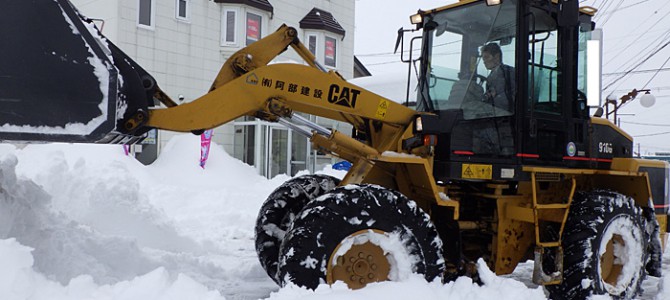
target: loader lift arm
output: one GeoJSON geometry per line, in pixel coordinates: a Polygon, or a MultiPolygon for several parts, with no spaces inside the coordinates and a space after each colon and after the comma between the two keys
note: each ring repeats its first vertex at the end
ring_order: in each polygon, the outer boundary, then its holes
{"type": "MultiPolygon", "coordinates": [[[[315,58],[300,41],[294,28],[283,25],[274,33],[238,51],[225,62],[208,93],[189,103],[150,110],[146,126],[180,132],[187,132],[213,128],[243,116],[252,116],[263,120],[276,122],[280,119],[291,119],[294,111],[310,114],[350,123],[358,130],[368,133],[368,145],[378,150],[367,149],[353,152],[372,154],[396,149],[398,141],[411,123],[416,112],[413,110],[347,82],[336,71],[328,71],[317,63],[315,58]],[[267,64],[275,57],[291,46],[309,65],[289,64],[267,64]]],[[[344,135],[332,134],[331,138],[337,136],[344,140],[344,135]]],[[[350,141],[344,143],[350,145],[356,144],[350,141]]]]}

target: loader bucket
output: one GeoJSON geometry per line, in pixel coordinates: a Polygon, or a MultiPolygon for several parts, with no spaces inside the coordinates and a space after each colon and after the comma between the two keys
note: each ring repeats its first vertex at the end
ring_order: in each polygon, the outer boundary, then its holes
{"type": "MultiPolygon", "coordinates": [[[[0,0],[0,140],[74,142],[121,142],[119,136],[128,136],[128,132],[117,130],[117,124],[129,111],[146,110],[147,94],[137,79],[130,75],[126,83],[120,67],[115,66],[114,60],[125,56],[102,36],[90,21],[85,21],[67,0],[0,0]]],[[[127,72],[133,73],[129,62],[122,62],[127,72]]]]}

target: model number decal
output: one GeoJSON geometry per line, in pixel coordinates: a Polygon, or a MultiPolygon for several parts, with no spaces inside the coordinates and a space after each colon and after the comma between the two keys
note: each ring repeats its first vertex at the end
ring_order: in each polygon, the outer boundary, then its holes
{"type": "Polygon", "coordinates": [[[598,144],[598,151],[599,153],[603,153],[612,154],[613,152],[613,148],[612,143],[600,142],[598,144]]]}

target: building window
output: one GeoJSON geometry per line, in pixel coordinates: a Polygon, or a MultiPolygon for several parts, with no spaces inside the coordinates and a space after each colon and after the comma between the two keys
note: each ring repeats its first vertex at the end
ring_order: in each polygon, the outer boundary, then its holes
{"type": "Polygon", "coordinates": [[[222,39],[221,44],[224,46],[235,46],[237,43],[236,33],[237,15],[237,10],[231,9],[223,9],[222,26],[222,39]]]}
{"type": "Polygon", "coordinates": [[[189,0],[176,0],[176,18],[182,20],[188,20],[189,6],[189,0]]]}
{"type": "Polygon", "coordinates": [[[335,38],[329,37],[325,37],[324,57],[324,61],[325,65],[331,67],[335,68],[336,67],[337,45],[337,41],[335,38]]]}
{"type": "Polygon", "coordinates": [[[144,26],[153,27],[154,2],[154,0],[139,0],[138,19],[138,24],[144,26]]]}
{"type": "Polygon", "coordinates": [[[261,37],[261,23],[262,19],[261,16],[251,13],[247,13],[246,24],[246,45],[249,45],[254,42],[258,41],[261,37]]]}
{"type": "Polygon", "coordinates": [[[309,35],[307,39],[308,41],[308,48],[310,52],[316,56],[317,54],[317,36],[315,35],[309,35]]]}

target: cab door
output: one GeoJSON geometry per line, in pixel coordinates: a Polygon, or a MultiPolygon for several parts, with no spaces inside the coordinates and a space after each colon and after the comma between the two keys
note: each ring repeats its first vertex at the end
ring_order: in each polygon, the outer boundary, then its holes
{"type": "MultiPolygon", "coordinates": [[[[590,25],[590,18],[584,22],[580,20],[577,1],[569,1],[560,6],[548,5],[528,8],[522,30],[526,33],[528,52],[518,51],[529,56],[524,58],[528,62],[526,78],[527,86],[527,98],[522,125],[524,129],[522,135],[522,157],[526,159],[525,163],[541,160],[543,164],[569,166],[583,166],[592,162],[589,156],[587,134],[589,117],[585,94],[585,74],[582,69],[584,62],[582,42],[586,28],[579,26],[580,22],[590,25]]],[[[519,45],[520,49],[527,46],[519,45]]]]}
{"type": "Polygon", "coordinates": [[[559,64],[558,30],[550,16],[541,11],[530,12],[536,16],[530,20],[549,18],[543,22],[548,24],[540,30],[531,31],[528,36],[528,65],[527,88],[528,98],[525,113],[526,117],[524,121],[524,140],[522,157],[532,159],[538,159],[554,161],[561,161],[564,154],[556,149],[562,149],[566,140],[566,131],[565,118],[563,106],[564,98],[559,92],[559,87],[564,74],[559,64]]]}

